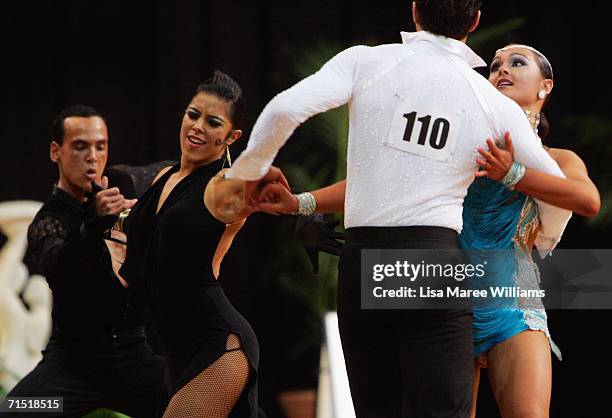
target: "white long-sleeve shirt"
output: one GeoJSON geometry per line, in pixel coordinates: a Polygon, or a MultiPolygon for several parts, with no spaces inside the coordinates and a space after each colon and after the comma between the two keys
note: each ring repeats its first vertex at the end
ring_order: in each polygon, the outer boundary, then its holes
{"type": "MultiPolygon", "coordinates": [[[[347,181],[344,224],[347,228],[361,226],[401,226],[418,225],[447,227],[460,232],[462,228],[462,203],[476,171],[477,145],[486,148],[486,138],[502,138],[507,130],[511,133],[515,146],[515,160],[528,167],[561,177],[565,177],[556,163],[543,148],[521,108],[513,101],[497,91],[487,80],[471,68],[486,65],[465,43],[422,31],[414,33],[402,33],[403,44],[390,44],[373,47],[359,46],[348,48],[331,59],[318,71],[272,99],[261,113],[252,131],[247,147],[227,173],[227,177],[255,180],[266,174],[276,155],[297,126],[316,114],[349,103],[349,130],[347,162],[347,181]]],[[[552,249],[558,241],[572,212],[538,202],[542,227],[536,244],[540,248],[552,249]]]]}

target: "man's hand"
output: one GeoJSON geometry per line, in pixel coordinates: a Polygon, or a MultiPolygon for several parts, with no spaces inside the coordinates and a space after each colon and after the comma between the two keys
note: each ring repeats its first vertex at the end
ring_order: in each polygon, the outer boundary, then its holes
{"type": "Polygon", "coordinates": [[[505,148],[498,147],[492,139],[487,139],[487,143],[490,151],[485,150],[478,146],[478,151],[484,159],[478,157],[476,161],[482,169],[475,173],[475,177],[488,177],[494,180],[499,181],[503,179],[511,167],[514,161],[513,152],[514,152],[512,140],[509,131],[505,135],[505,140],[506,144],[505,148]]]}
{"type": "Polygon", "coordinates": [[[115,216],[128,209],[131,209],[138,199],[125,199],[123,195],[120,192],[119,188],[115,187],[108,189],[108,178],[103,175],[101,184],[102,190],[95,195],[95,200],[96,216],[101,218],[108,215],[115,216]]]}
{"type": "Polygon", "coordinates": [[[267,183],[259,193],[259,202],[256,207],[256,210],[275,215],[288,215],[295,214],[298,209],[298,198],[290,192],[290,190],[281,183],[267,183]]]}
{"type": "Polygon", "coordinates": [[[260,202],[262,202],[261,195],[262,190],[269,184],[280,184],[287,190],[290,192],[291,188],[283,172],[277,167],[271,166],[267,174],[260,179],[255,181],[247,181],[245,185],[244,194],[245,202],[249,202],[250,206],[257,207],[260,202]]]}

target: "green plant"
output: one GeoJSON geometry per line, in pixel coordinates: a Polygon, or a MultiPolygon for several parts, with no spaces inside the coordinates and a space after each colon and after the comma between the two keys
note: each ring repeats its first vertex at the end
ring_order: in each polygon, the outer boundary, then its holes
{"type": "Polygon", "coordinates": [[[520,16],[489,27],[480,28],[468,37],[468,45],[480,55],[484,57],[493,56],[493,53],[499,48],[510,42],[513,42],[518,36],[519,31],[525,26],[526,20],[520,16]]]}
{"type": "MultiPolygon", "coordinates": [[[[314,116],[298,129],[296,140],[291,141],[283,151],[280,165],[295,190],[312,190],[345,178],[346,174],[346,150],[348,134],[348,106],[344,105],[336,109],[314,116]]],[[[316,279],[297,282],[293,276],[281,274],[279,283],[297,297],[306,302],[317,316],[314,320],[318,321],[321,314],[325,311],[335,309],[335,295],[338,257],[325,254],[319,254],[319,272],[316,279]]],[[[292,51],[293,73],[296,79],[302,79],[317,71],[325,62],[344,49],[342,45],[332,42],[320,41],[311,47],[292,51]]],[[[285,255],[291,259],[290,254],[285,255]]]]}

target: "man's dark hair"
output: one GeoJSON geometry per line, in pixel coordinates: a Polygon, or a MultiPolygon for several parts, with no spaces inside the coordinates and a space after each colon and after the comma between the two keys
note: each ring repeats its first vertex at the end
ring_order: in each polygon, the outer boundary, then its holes
{"type": "Polygon", "coordinates": [[[51,140],[56,142],[60,145],[62,145],[65,133],[64,126],[64,120],[69,117],[100,117],[106,122],[104,118],[99,111],[90,106],[84,105],[74,105],[60,111],[51,125],[50,132],[51,130],[51,140]]]}
{"type": "Polygon", "coordinates": [[[476,18],[482,2],[481,0],[415,0],[417,6],[420,23],[423,29],[432,33],[456,39],[462,39],[467,35],[476,18]]]}
{"type": "Polygon", "coordinates": [[[228,75],[218,70],[215,70],[212,78],[208,79],[199,85],[196,90],[196,94],[203,92],[214,95],[230,104],[230,113],[229,115],[235,128],[241,126],[244,109],[244,102],[241,89],[237,82],[228,75]]]}

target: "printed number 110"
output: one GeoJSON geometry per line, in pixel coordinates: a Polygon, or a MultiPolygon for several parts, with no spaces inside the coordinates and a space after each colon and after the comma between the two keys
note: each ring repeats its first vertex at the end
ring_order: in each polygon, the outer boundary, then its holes
{"type": "MultiPolygon", "coordinates": [[[[429,138],[429,145],[435,149],[440,149],[444,148],[447,142],[450,126],[449,120],[442,118],[438,118],[434,120],[429,138]]],[[[427,137],[432,116],[428,115],[417,119],[418,121],[422,124],[417,143],[420,145],[426,145],[427,137]]],[[[405,141],[410,142],[417,115],[416,111],[402,115],[407,119],[406,128],[403,139],[405,141]]]]}

